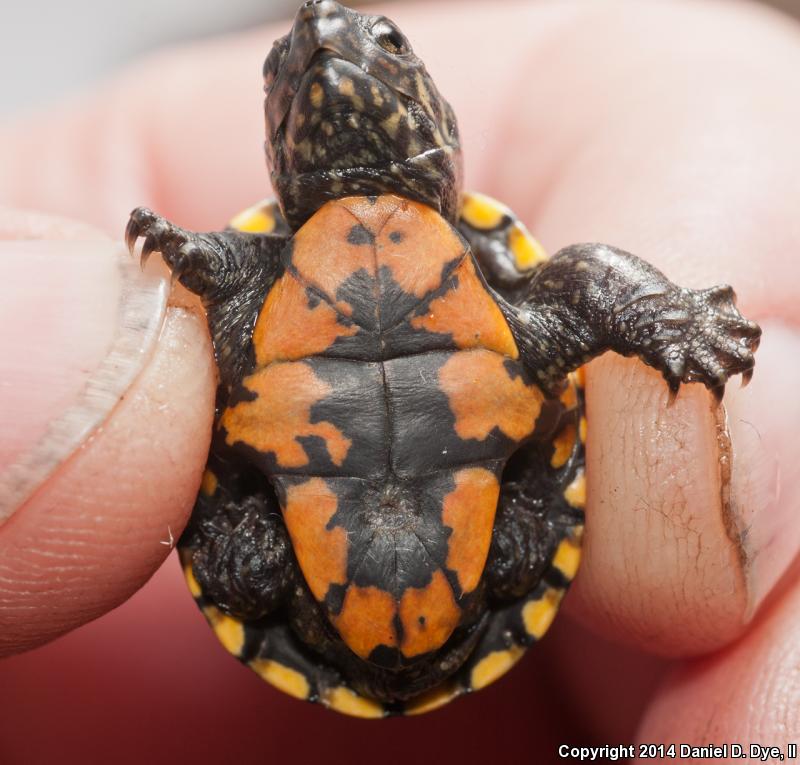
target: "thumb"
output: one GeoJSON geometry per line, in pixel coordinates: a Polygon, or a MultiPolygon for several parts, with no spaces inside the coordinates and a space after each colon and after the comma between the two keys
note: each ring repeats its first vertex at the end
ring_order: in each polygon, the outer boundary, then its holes
{"type": "Polygon", "coordinates": [[[0,655],[33,647],[100,615],[125,600],[148,579],[164,559],[186,523],[206,455],[213,410],[214,375],[207,335],[201,318],[188,310],[166,307],[168,285],[161,275],[143,274],[118,245],[85,226],[27,214],[0,212],[0,255],[5,295],[0,307],[0,601],[0,655]]]}

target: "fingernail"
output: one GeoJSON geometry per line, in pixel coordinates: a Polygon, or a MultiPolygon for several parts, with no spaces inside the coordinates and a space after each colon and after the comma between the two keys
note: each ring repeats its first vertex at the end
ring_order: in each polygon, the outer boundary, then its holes
{"type": "Polygon", "coordinates": [[[787,381],[795,381],[800,371],[800,333],[787,325],[774,320],[762,322],[763,336],[756,357],[755,373],[751,385],[738,390],[734,380],[725,399],[731,446],[730,490],[728,499],[729,535],[738,544],[748,597],[746,619],[752,616],[800,550],[800,489],[796,480],[796,467],[800,460],[800,451],[796,431],[800,418],[800,401],[793,384],[787,386],[787,381]]]}
{"type": "Polygon", "coordinates": [[[165,316],[168,285],[162,276],[150,271],[143,273],[120,244],[101,241],[0,241],[0,264],[3,294],[0,300],[0,526],[37,488],[97,430],[149,360],[165,316]]]}

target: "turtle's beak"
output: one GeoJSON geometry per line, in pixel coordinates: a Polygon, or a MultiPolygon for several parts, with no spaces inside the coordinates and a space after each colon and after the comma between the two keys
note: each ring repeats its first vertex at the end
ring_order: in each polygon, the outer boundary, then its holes
{"type": "Polygon", "coordinates": [[[306,0],[298,11],[291,31],[288,36],[289,46],[286,57],[268,90],[265,105],[265,115],[268,141],[276,135],[288,112],[299,88],[303,75],[307,72],[314,57],[320,50],[328,50],[341,55],[342,42],[348,39],[348,10],[333,0],[306,0]]]}

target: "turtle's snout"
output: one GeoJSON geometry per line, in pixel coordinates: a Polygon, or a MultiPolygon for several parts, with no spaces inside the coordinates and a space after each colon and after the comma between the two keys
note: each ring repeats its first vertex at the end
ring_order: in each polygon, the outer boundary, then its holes
{"type": "Polygon", "coordinates": [[[307,0],[301,6],[297,15],[297,20],[307,21],[316,16],[322,16],[337,12],[341,10],[341,6],[334,0],[307,0]]]}

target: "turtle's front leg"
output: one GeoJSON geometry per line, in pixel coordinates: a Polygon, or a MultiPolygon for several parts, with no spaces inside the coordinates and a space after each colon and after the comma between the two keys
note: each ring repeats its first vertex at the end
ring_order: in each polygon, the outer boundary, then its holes
{"type": "Polygon", "coordinates": [[[662,373],[674,395],[682,382],[701,382],[720,398],[729,377],[741,373],[748,380],[754,365],[753,351],[757,348],[761,331],[757,324],[742,317],[735,306],[733,289],[725,285],[703,290],[684,289],[670,282],[660,271],[632,254],[601,244],[580,244],[563,249],[533,272],[522,299],[516,306],[503,306],[518,339],[521,355],[545,391],[556,392],[562,384],[566,374],[608,349],[626,356],[635,355],[662,373]]]}
{"type": "Polygon", "coordinates": [[[132,254],[138,238],[143,238],[140,260],[144,263],[153,251],[159,251],[175,279],[201,298],[206,310],[209,328],[214,346],[223,390],[229,393],[235,382],[240,380],[249,362],[248,350],[254,321],[266,295],[281,271],[281,254],[288,240],[286,233],[255,233],[228,229],[220,232],[198,233],[185,230],[146,208],[140,207],[132,212],[125,234],[126,243],[132,254]]]}
{"type": "Polygon", "coordinates": [[[147,208],[139,207],[132,212],[125,233],[126,244],[132,253],[138,238],[144,239],[140,255],[143,265],[153,251],[160,251],[174,278],[208,303],[219,303],[247,288],[254,281],[262,283],[276,274],[279,256],[288,238],[284,235],[250,233],[232,230],[218,232],[198,233],[181,228],[147,208]]]}

